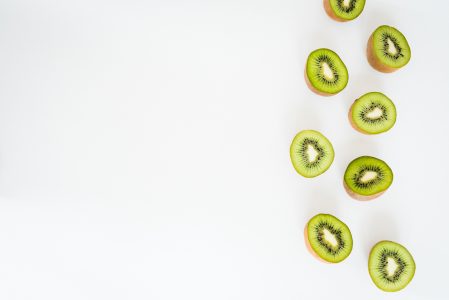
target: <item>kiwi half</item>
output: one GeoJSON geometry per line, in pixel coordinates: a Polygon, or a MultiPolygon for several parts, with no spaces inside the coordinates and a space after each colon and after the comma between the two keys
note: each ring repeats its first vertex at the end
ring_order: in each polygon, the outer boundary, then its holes
{"type": "Polygon", "coordinates": [[[314,130],[305,130],[298,133],[293,140],[290,149],[290,155],[292,163],[296,171],[301,175],[308,178],[317,176],[325,172],[329,168],[333,161],[334,157],[334,150],[329,140],[319,132],[314,130]]]}
{"type": "Polygon", "coordinates": [[[377,158],[369,156],[362,156],[353,160],[348,166],[344,175],[344,186],[349,195],[355,199],[360,200],[370,200],[376,198],[385,192],[390,186],[393,180],[393,173],[390,167],[383,161],[377,158]]]}
{"type": "Polygon", "coordinates": [[[373,68],[381,72],[388,73],[394,72],[407,64],[411,57],[411,50],[406,38],[400,31],[393,27],[382,25],[373,32],[368,41],[367,48],[367,57],[369,62],[373,68]]]}
{"type": "Polygon", "coordinates": [[[344,63],[336,53],[329,49],[321,48],[310,53],[306,62],[305,75],[306,82],[309,88],[314,92],[320,95],[327,96],[331,96],[336,94],[343,90],[346,86],[349,78],[347,69],[344,63]]]}
{"type": "Polygon", "coordinates": [[[353,244],[352,235],[347,225],[337,218],[328,214],[318,214],[311,218],[306,225],[304,232],[306,247],[315,257],[322,261],[332,263],[337,263],[342,261],[348,257],[352,250],[353,244]]]}
{"type": "Polygon", "coordinates": [[[323,0],[324,7],[327,14],[333,19],[337,21],[343,22],[352,20],[358,17],[362,12],[364,8],[365,4],[365,0],[323,0]]]}
{"type": "Polygon", "coordinates": [[[352,105],[349,112],[349,120],[354,129],[365,134],[378,134],[387,131],[393,127],[396,121],[396,108],[392,101],[385,95],[379,92],[372,92],[365,94],[356,100],[352,105]]]}
{"type": "Polygon", "coordinates": [[[396,292],[406,287],[410,282],[414,276],[416,266],[413,258],[409,251],[403,246],[397,243],[390,241],[381,241],[374,246],[370,252],[368,266],[370,276],[376,286],[380,289],[387,292],[396,292]]]}

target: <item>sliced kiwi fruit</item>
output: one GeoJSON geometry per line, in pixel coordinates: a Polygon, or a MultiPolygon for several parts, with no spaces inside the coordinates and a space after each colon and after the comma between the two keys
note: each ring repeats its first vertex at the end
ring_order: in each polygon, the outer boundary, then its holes
{"type": "Polygon", "coordinates": [[[358,17],[362,12],[364,8],[365,4],[365,0],[323,0],[324,7],[327,14],[333,19],[337,21],[343,22],[352,20],[358,17]]]}
{"type": "Polygon", "coordinates": [[[381,72],[390,73],[395,71],[406,65],[409,61],[411,57],[411,50],[406,38],[400,31],[393,27],[385,25],[382,25],[373,32],[368,41],[367,48],[367,58],[372,67],[381,72]]]}
{"type": "Polygon", "coordinates": [[[406,287],[414,277],[416,266],[413,258],[409,251],[403,246],[397,243],[390,241],[381,241],[374,246],[370,252],[368,266],[370,276],[376,286],[380,289],[387,292],[396,292],[406,287]]]}
{"type": "Polygon", "coordinates": [[[385,192],[390,186],[393,180],[393,173],[390,167],[383,161],[377,158],[369,156],[362,156],[353,160],[348,166],[344,175],[344,187],[350,196],[358,200],[370,200],[376,198],[385,192]]]}
{"type": "Polygon", "coordinates": [[[317,258],[322,261],[332,263],[337,263],[342,261],[348,257],[352,250],[353,242],[351,232],[347,225],[337,218],[329,214],[318,214],[311,218],[306,225],[304,233],[307,249],[317,258]]]}
{"type": "Polygon", "coordinates": [[[378,92],[372,92],[365,94],[356,100],[352,105],[349,112],[349,120],[354,129],[365,134],[378,134],[387,131],[393,127],[396,121],[396,109],[394,103],[385,94],[378,92]]]}
{"type": "Polygon", "coordinates": [[[314,130],[305,130],[298,133],[293,140],[290,149],[290,155],[292,163],[296,171],[301,175],[308,178],[315,177],[325,172],[329,168],[333,161],[334,157],[334,150],[330,141],[323,135],[319,132],[314,130]]]}
{"type": "Polygon", "coordinates": [[[348,82],[349,77],[347,69],[344,63],[336,53],[329,49],[321,48],[310,53],[306,62],[305,75],[306,82],[309,88],[314,92],[320,95],[327,96],[331,96],[337,94],[345,88],[348,82]]]}

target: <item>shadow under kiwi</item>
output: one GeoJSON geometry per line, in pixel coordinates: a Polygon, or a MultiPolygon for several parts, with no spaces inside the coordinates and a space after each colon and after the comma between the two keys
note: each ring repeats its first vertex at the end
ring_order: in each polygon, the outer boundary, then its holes
{"type": "MultiPolygon", "coordinates": [[[[368,8],[368,12],[363,14],[364,18],[363,17],[363,22],[360,27],[363,31],[363,34],[366,34],[366,41],[368,41],[369,36],[373,33],[376,28],[382,25],[394,26],[394,20],[398,17],[389,10],[373,8],[372,9],[365,7],[366,10],[368,8]]],[[[369,6],[369,3],[365,4],[369,6]]]]}
{"type": "Polygon", "coordinates": [[[339,202],[334,192],[332,194],[332,190],[328,188],[318,187],[312,187],[308,188],[305,197],[305,203],[302,208],[304,209],[306,222],[311,218],[317,214],[322,213],[335,215],[338,211],[339,206],[338,204],[339,202]]]}
{"type": "MultiPolygon", "coordinates": [[[[396,17],[387,10],[374,8],[375,9],[368,9],[370,11],[363,13],[364,17],[359,27],[360,29],[359,36],[363,42],[363,52],[364,60],[363,62],[367,69],[373,74],[383,74],[376,70],[370,65],[366,56],[366,49],[368,41],[372,33],[380,26],[385,25],[394,26],[394,21],[396,17]]],[[[369,3],[367,3],[364,10],[367,10],[369,3]]]]}
{"type": "MultiPolygon", "coordinates": [[[[310,45],[308,48],[308,52],[306,58],[307,60],[307,56],[313,51],[317,49],[324,48],[326,48],[333,49],[334,41],[335,40],[323,27],[323,30],[310,30],[307,35],[305,35],[306,40],[308,45],[310,45]]],[[[306,63],[306,61],[305,60],[304,63],[304,67],[306,63]]],[[[302,42],[304,41],[303,39],[302,42]]]]}
{"type": "Polygon", "coordinates": [[[361,235],[360,239],[365,257],[368,258],[371,250],[374,245],[380,241],[384,240],[388,240],[395,241],[398,239],[398,229],[395,220],[392,215],[383,211],[379,211],[368,214],[363,220],[363,224],[359,227],[364,229],[361,235]]]}
{"type": "Polygon", "coordinates": [[[354,101],[359,98],[363,95],[370,92],[380,92],[386,94],[384,91],[384,81],[380,79],[378,75],[368,68],[364,68],[364,70],[351,77],[351,89],[347,91],[346,96],[344,103],[346,111],[349,112],[349,110],[354,101]]]}
{"type": "Polygon", "coordinates": [[[343,180],[343,175],[347,167],[351,161],[361,156],[370,156],[377,157],[381,159],[383,158],[378,156],[379,150],[379,146],[377,142],[366,138],[369,136],[363,137],[364,134],[356,132],[360,137],[349,139],[345,141],[343,148],[338,150],[339,154],[339,159],[334,162],[338,171],[341,175],[341,180],[343,180]]]}
{"type": "Polygon", "coordinates": [[[304,204],[301,208],[303,214],[303,223],[299,224],[300,228],[301,235],[305,238],[304,230],[308,221],[314,216],[318,214],[329,214],[334,215],[338,217],[338,202],[334,192],[333,194],[330,189],[316,186],[307,189],[304,198],[304,204]]]}
{"type": "Polygon", "coordinates": [[[317,109],[312,102],[313,102],[313,99],[306,99],[301,101],[301,105],[296,109],[289,110],[286,120],[292,120],[292,127],[297,128],[297,131],[312,129],[317,130],[321,129],[322,121],[320,115],[317,109]]]}

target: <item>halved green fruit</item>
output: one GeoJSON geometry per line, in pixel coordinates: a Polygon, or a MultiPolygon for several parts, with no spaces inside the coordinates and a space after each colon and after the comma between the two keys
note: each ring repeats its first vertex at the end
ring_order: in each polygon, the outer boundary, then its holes
{"type": "Polygon", "coordinates": [[[305,235],[307,247],[319,258],[327,262],[333,263],[337,263],[342,261],[348,257],[352,250],[353,245],[353,241],[351,232],[347,225],[337,218],[328,214],[318,214],[309,220],[305,229],[305,235]]]}
{"type": "Polygon", "coordinates": [[[382,25],[376,29],[372,35],[373,45],[372,44],[374,56],[381,64],[385,65],[390,68],[397,69],[402,67],[406,65],[410,60],[411,56],[411,52],[410,47],[405,37],[400,31],[393,27],[385,25],[382,25]]]}
{"type": "Polygon", "coordinates": [[[308,85],[313,91],[322,95],[333,95],[338,93],[346,87],[349,78],[346,66],[337,54],[331,50],[323,48],[322,49],[318,49],[312,52],[308,57],[306,65],[306,78],[308,85]]]}
{"type": "Polygon", "coordinates": [[[352,20],[358,17],[362,12],[364,8],[365,4],[365,0],[324,0],[329,2],[328,5],[332,13],[331,17],[340,21],[347,21],[352,20]]]}
{"type": "Polygon", "coordinates": [[[381,241],[374,246],[370,252],[368,266],[371,278],[377,287],[382,290],[388,292],[396,292],[406,287],[414,277],[416,266],[413,258],[409,251],[403,246],[397,243],[390,241],[381,241]]]}
{"type": "Polygon", "coordinates": [[[378,134],[387,131],[392,128],[396,121],[396,108],[392,101],[384,94],[377,92],[371,92],[362,96],[353,103],[350,110],[350,119],[351,123],[355,129],[363,133],[370,134],[378,134]]]}
{"type": "Polygon", "coordinates": [[[369,156],[363,156],[353,160],[348,166],[344,175],[344,183],[346,191],[354,198],[360,200],[370,200],[379,196],[389,188],[393,180],[393,173],[390,167],[383,161],[377,158],[369,156]]]}
{"type": "Polygon", "coordinates": [[[319,132],[314,130],[305,130],[298,133],[293,140],[290,149],[290,155],[292,163],[296,171],[301,175],[305,177],[315,177],[325,172],[329,168],[333,161],[334,157],[334,150],[329,140],[319,132]]]}

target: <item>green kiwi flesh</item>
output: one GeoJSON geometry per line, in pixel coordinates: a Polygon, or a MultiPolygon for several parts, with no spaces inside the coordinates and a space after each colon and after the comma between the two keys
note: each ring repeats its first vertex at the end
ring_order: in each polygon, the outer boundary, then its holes
{"type": "Polygon", "coordinates": [[[390,167],[383,161],[377,158],[369,156],[362,156],[353,160],[348,166],[344,175],[344,181],[346,188],[352,192],[351,196],[355,197],[360,195],[361,197],[378,195],[388,189],[392,183],[393,179],[393,173],[390,167]]]}
{"type": "Polygon", "coordinates": [[[362,12],[364,8],[365,4],[365,0],[328,0],[331,8],[333,12],[338,18],[349,21],[354,19],[358,17],[362,12]]]}
{"type": "Polygon", "coordinates": [[[351,123],[361,132],[369,134],[376,134],[385,132],[392,128],[396,121],[396,108],[392,101],[384,94],[377,92],[371,92],[362,96],[354,102],[351,108],[351,123]]]}
{"type": "Polygon", "coordinates": [[[393,27],[385,25],[382,25],[375,30],[373,34],[373,43],[374,53],[378,60],[383,64],[391,68],[397,69],[402,67],[406,65],[409,61],[411,57],[411,52],[410,47],[405,37],[400,31],[393,27]]]}
{"type": "Polygon", "coordinates": [[[309,220],[306,227],[307,241],[311,249],[318,257],[327,262],[334,263],[341,262],[349,256],[352,250],[353,245],[353,241],[351,232],[347,225],[337,218],[328,214],[318,214],[309,220]]]}
{"type": "Polygon", "coordinates": [[[370,252],[368,266],[370,276],[376,286],[380,289],[387,292],[396,292],[406,287],[410,282],[414,276],[416,266],[413,258],[409,251],[403,246],[397,243],[389,241],[381,241],[374,246],[370,252]]]}
{"type": "Polygon", "coordinates": [[[333,95],[338,93],[346,87],[349,78],[347,69],[344,63],[336,53],[328,49],[322,48],[314,51],[308,56],[306,67],[306,75],[312,88],[322,93],[329,95],[333,95]]]}
{"type": "Polygon", "coordinates": [[[290,149],[290,155],[292,163],[296,171],[301,175],[308,178],[317,176],[325,172],[329,168],[333,161],[334,157],[334,150],[329,140],[319,132],[314,130],[305,130],[298,133],[293,140],[290,149]]]}

